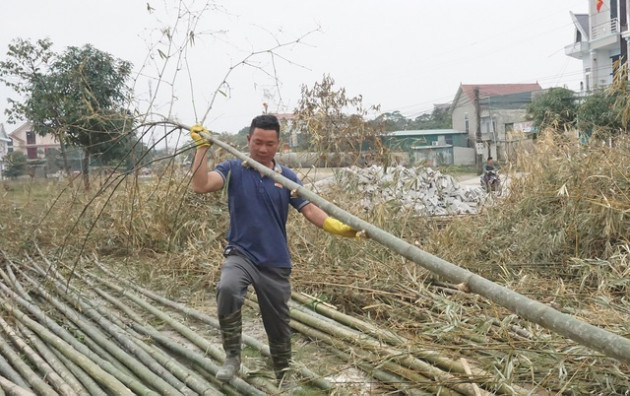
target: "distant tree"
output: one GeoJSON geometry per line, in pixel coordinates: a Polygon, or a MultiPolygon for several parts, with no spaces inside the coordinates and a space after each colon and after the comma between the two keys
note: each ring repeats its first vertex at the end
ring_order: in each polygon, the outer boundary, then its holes
{"type": "Polygon", "coordinates": [[[452,128],[452,120],[450,110],[448,107],[435,106],[432,112],[422,114],[414,119],[410,119],[405,117],[397,110],[393,112],[384,113],[375,118],[374,122],[380,123],[384,131],[389,132],[403,130],[416,130],[439,129],[448,129],[452,128]]]}
{"type": "Polygon", "coordinates": [[[629,74],[628,69],[628,62],[618,62],[614,65],[616,71],[613,76],[613,82],[607,91],[610,98],[614,98],[613,108],[615,109],[617,119],[621,126],[622,131],[627,134],[630,126],[630,83],[628,79],[629,74]]]}
{"type": "MultiPolygon", "coordinates": [[[[51,64],[57,55],[51,50],[52,42],[48,39],[41,39],[33,43],[27,40],[19,38],[12,41],[9,45],[5,59],[0,62],[0,81],[26,100],[21,101],[16,99],[8,98],[8,106],[5,110],[9,122],[16,123],[24,119],[29,119],[29,115],[36,110],[29,108],[27,102],[35,86],[43,87],[50,71],[51,64]]],[[[50,134],[56,137],[60,144],[61,154],[66,172],[69,172],[69,166],[65,144],[62,134],[64,127],[60,125],[59,117],[50,117],[47,122],[45,128],[39,126],[34,131],[41,136],[50,134]]],[[[52,97],[47,98],[41,97],[40,102],[47,103],[52,97]]]]}
{"type": "Polygon", "coordinates": [[[547,91],[535,97],[527,106],[527,119],[533,121],[534,126],[539,130],[550,128],[560,132],[572,129],[576,126],[577,110],[577,106],[575,95],[573,91],[565,88],[555,87],[557,88],[551,88],[547,91]]]}
{"type": "Polygon", "coordinates": [[[293,128],[306,138],[309,149],[318,152],[325,162],[337,162],[336,157],[340,159],[344,154],[351,153],[355,159],[386,161],[387,153],[381,141],[382,128],[377,125],[366,120],[366,116],[371,112],[378,111],[378,106],[373,106],[367,109],[363,107],[362,96],[350,97],[346,94],[345,88],[335,88],[333,79],[325,74],[321,82],[316,82],[312,88],[302,85],[302,94],[299,104],[294,113],[293,128]]]}
{"type": "Polygon", "coordinates": [[[579,116],[577,126],[583,132],[589,135],[594,135],[604,139],[614,136],[628,129],[628,124],[624,125],[619,110],[615,105],[618,101],[618,92],[612,91],[599,91],[590,95],[579,105],[578,112],[579,116]]]}
{"type": "Polygon", "coordinates": [[[27,168],[27,159],[26,155],[21,152],[15,151],[4,156],[4,160],[6,165],[4,171],[4,176],[15,179],[19,176],[26,174],[27,168]]]}
{"type": "Polygon", "coordinates": [[[409,123],[410,129],[424,130],[433,129],[452,129],[452,119],[450,109],[449,107],[443,107],[435,106],[432,112],[423,114],[417,117],[411,122],[409,123]]]}
{"type": "MultiPolygon", "coordinates": [[[[9,44],[7,53],[5,59],[0,60],[0,81],[13,90],[19,95],[26,97],[30,96],[33,85],[42,81],[50,69],[50,65],[55,55],[51,49],[52,43],[49,39],[38,40],[35,43],[19,38],[14,40],[9,44]]],[[[26,113],[26,103],[8,97],[7,101],[9,105],[5,110],[9,122],[14,123],[19,122],[26,113]]]]}
{"type": "Polygon", "coordinates": [[[129,142],[136,142],[135,136],[129,136],[133,128],[133,117],[123,108],[129,92],[126,83],[131,71],[131,64],[116,58],[89,45],[81,47],[69,47],[60,55],[50,53],[50,41],[37,42],[35,45],[23,40],[17,40],[10,48],[7,61],[0,63],[0,74],[6,80],[10,80],[12,75],[21,82],[13,87],[25,97],[24,102],[13,101],[10,109],[13,115],[20,115],[32,122],[35,132],[41,135],[51,133],[57,137],[63,149],[67,145],[82,147],[83,152],[82,171],[85,188],[89,190],[89,167],[91,155],[110,156],[119,156],[131,147],[129,142]]]}
{"type": "Polygon", "coordinates": [[[384,131],[389,132],[403,130],[408,130],[411,120],[402,115],[397,109],[396,111],[392,112],[387,112],[380,115],[375,119],[376,122],[380,122],[384,131]]]}
{"type": "Polygon", "coordinates": [[[60,170],[62,164],[60,160],[61,156],[60,154],[60,150],[54,148],[50,148],[45,151],[45,156],[47,173],[54,173],[60,170]]]}

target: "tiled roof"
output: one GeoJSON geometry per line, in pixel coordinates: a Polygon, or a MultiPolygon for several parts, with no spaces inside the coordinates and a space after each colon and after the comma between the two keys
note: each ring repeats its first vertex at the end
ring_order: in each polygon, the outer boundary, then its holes
{"type": "Polygon", "coordinates": [[[474,100],[474,90],[477,86],[479,89],[479,98],[485,98],[518,93],[538,91],[542,90],[541,86],[537,83],[529,83],[525,84],[461,84],[460,89],[467,95],[469,99],[474,100]]]}

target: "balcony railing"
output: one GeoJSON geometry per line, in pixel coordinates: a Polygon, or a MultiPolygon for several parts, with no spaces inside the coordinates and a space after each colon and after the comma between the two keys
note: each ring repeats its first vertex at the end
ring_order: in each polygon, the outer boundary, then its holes
{"type": "Polygon", "coordinates": [[[591,35],[592,39],[596,39],[601,38],[607,36],[611,34],[619,33],[619,24],[617,18],[613,18],[603,23],[596,25],[591,28],[591,35]]]}

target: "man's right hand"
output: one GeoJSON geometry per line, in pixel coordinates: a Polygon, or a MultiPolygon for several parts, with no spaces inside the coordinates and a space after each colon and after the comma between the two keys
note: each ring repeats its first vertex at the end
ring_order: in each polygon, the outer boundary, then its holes
{"type": "Polygon", "coordinates": [[[210,147],[212,143],[207,139],[201,136],[200,132],[210,133],[206,128],[199,124],[194,124],[190,129],[190,134],[191,138],[194,142],[197,149],[210,147]]]}

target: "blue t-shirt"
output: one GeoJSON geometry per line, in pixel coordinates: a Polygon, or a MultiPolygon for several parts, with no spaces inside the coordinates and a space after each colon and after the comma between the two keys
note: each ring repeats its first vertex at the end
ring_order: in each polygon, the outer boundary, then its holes
{"type": "MultiPolygon", "coordinates": [[[[236,248],[250,258],[255,263],[261,266],[290,268],[291,264],[286,235],[286,222],[288,217],[289,205],[300,211],[309,201],[301,197],[291,197],[290,190],[268,177],[262,175],[255,169],[243,166],[241,160],[228,160],[217,165],[214,170],[221,174],[227,186],[230,221],[229,229],[227,234],[228,246],[236,248]]],[[[274,170],[290,180],[302,185],[296,174],[288,168],[276,163],[274,170]]]]}

